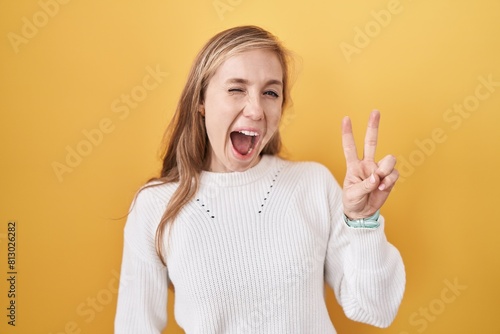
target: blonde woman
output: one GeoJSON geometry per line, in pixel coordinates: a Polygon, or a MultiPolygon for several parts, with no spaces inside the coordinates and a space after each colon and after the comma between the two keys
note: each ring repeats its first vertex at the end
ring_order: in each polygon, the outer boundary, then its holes
{"type": "Polygon", "coordinates": [[[279,157],[281,145],[279,130],[280,119],[290,99],[289,54],[272,34],[256,26],[243,26],[222,31],[207,42],[195,60],[166,136],[167,142],[161,174],[140,190],[134,201],[125,227],[121,282],[115,321],[115,333],[153,334],[161,332],[167,324],[166,308],[168,284],[175,289],[175,315],[177,323],[189,334],[208,333],[336,333],[328,313],[324,297],[324,282],[332,288],[346,315],[351,319],[380,327],[389,327],[397,312],[406,286],[403,261],[397,249],[387,242],[384,232],[384,220],[379,211],[398,178],[394,157],[387,156],[378,162],[374,160],[380,114],[375,111],[370,115],[362,160],[358,158],[349,118],[343,119],[342,134],[347,170],[342,190],[326,167],[314,162],[290,162],[279,157]]]}

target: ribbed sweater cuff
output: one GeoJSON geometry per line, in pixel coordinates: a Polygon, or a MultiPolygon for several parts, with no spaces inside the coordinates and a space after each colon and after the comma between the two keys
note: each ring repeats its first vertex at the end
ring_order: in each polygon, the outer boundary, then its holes
{"type": "Polygon", "coordinates": [[[350,261],[356,270],[371,272],[385,271],[386,268],[391,267],[392,262],[396,259],[390,254],[393,247],[388,243],[384,231],[385,223],[384,219],[381,215],[379,219],[380,226],[374,229],[368,228],[352,228],[345,226],[350,243],[350,261]]]}

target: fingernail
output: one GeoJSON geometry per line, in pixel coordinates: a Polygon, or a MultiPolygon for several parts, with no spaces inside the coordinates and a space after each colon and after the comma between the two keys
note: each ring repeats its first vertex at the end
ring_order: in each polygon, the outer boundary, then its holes
{"type": "Polygon", "coordinates": [[[382,191],[386,188],[386,185],[382,183],[378,188],[381,192],[382,191]]]}
{"type": "Polygon", "coordinates": [[[376,181],[376,180],[373,173],[372,173],[370,177],[370,183],[374,184],[376,181]]]}

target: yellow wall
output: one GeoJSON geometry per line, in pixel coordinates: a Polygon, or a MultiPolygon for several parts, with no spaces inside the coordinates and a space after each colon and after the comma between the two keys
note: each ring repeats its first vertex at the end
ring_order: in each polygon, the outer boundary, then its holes
{"type": "MultiPolygon", "coordinates": [[[[398,155],[402,178],[384,209],[389,239],[401,250],[407,269],[407,289],[399,314],[390,329],[381,330],[347,320],[328,289],[327,295],[332,317],[339,333],[454,334],[499,333],[500,282],[500,222],[498,218],[500,158],[500,2],[495,0],[467,1],[382,0],[372,1],[290,1],[281,0],[131,1],[26,0],[0,2],[0,169],[0,333],[111,333],[116,302],[117,273],[120,267],[124,219],[112,220],[124,216],[136,189],[159,169],[158,146],[164,129],[171,116],[195,53],[210,36],[225,28],[243,24],[258,24],[272,31],[300,56],[299,74],[293,91],[294,103],[282,126],[289,158],[324,162],[341,181],[345,171],[339,131],[341,119],[346,114],[352,117],[357,139],[361,143],[369,111],[377,107],[382,113],[379,158],[388,153],[398,155]],[[8,326],[7,240],[8,221],[16,221],[16,327],[8,326]]],[[[182,333],[171,320],[166,333],[182,333]]],[[[168,318],[173,319],[171,300],[168,318]]]]}

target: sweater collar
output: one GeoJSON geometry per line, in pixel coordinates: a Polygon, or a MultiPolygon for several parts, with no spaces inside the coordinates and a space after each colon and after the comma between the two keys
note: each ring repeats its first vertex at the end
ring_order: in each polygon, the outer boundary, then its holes
{"type": "Polygon", "coordinates": [[[241,172],[215,172],[203,171],[200,175],[200,183],[203,184],[224,186],[236,186],[251,183],[266,176],[277,167],[278,162],[282,160],[279,157],[271,155],[262,155],[258,164],[248,170],[241,172]]]}

